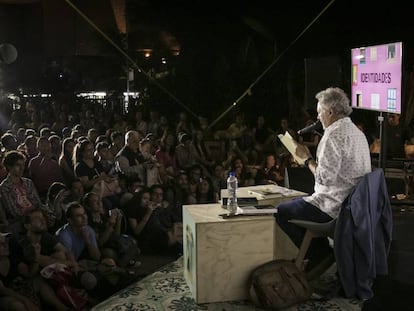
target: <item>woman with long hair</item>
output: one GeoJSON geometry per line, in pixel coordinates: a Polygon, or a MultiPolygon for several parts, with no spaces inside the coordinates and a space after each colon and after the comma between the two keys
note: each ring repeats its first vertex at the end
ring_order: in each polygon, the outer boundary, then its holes
{"type": "Polygon", "coordinates": [[[117,209],[114,209],[107,211],[103,208],[102,200],[98,194],[94,192],[87,192],[82,199],[82,203],[86,210],[88,215],[88,224],[92,227],[95,232],[98,245],[101,251],[103,258],[112,258],[119,266],[123,267],[137,263],[136,259],[140,252],[135,240],[128,236],[122,235],[123,229],[123,224],[124,216],[121,210],[117,209]],[[129,249],[123,249],[122,245],[123,239],[128,239],[130,244],[129,249]]]}
{"type": "Polygon", "coordinates": [[[211,179],[203,176],[197,186],[196,194],[197,204],[216,203],[218,202],[218,193],[215,191],[213,183],[211,179]]]}
{"type": "Polygon", "coordinates": [[[73,161],[72,160],[73,156],[73,152],[75,145],[75,141],[71,138],[69,137],[64,139],[62,143],[61,154],[60,154],[58,162],[63,174],[63,177],[66,183],[74,179],[75,178],[74,171],[73,161]]]}
{"type": "Polygon", "coordinates": [[[240,157],[238,157],[237,156],[232,159],[231,163],[230,170],[231,171],[235,172],[236,176],[237,177],[239,186],[249,186],[254,185],[254,180],[251,173],[245,165],[243,159],[240,157]]]}
{"type": "Polygon", "coordinates": [[[75,177],[80,179],[85,191],[90,191],[93,187],[96,184],[107,179],[108,178],[104,172],[102,166],[96,160],[94,156],[94,146],[89,140],[85,139],[78,142],[75,147],[73,153],[73,157],[74,173],[75,177]]]}
{"type": "Polygon", "coordinates": [[[138,240],[138,244],[143,254],[172,255],[176,255],[182,251],[182,245],[176,238],[173,231],[169,228],[165,227],[160,220],[162,207],[159,206],[152,201],[150,192],[147,188],[135,194],[127,203],[124,210],[127,218],[128,228],[128,233],[133,236],[138,240]]]}
{"type": "Polygon", "coordinates": [[[75,177],[79,178],[84,188],[85,192],[94,191],[98,193],[102,197],[105,209],[109,210],[109,209],[120,206],[120,196],[118,195],[120,191],[118,181],[116,177],[111,177],[106,174],[101,164],[95,159],[94,154],[95,149],[92,143],[87,139],[83,139],[76,144],[74,151],[73,158],[75,177]]]}
{"type": "Polygon", "coordinates": [[[175,151],[176,144],[176,140],[175,133],[169,131],[165,131],[160,141],[160,147],[156,150],[155,154],[156,158],[160,165],[160,174],[163,182],[167,182],[173,180],[176,172],[175,151]]]}

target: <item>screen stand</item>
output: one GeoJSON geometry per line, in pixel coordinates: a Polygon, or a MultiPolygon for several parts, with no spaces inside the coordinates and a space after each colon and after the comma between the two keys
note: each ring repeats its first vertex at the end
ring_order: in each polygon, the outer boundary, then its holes
{"type": "Polygon", "coordinates": [[[385,140],[386,134],[386,123],[384,123],[384,118],[383,113],[381,110],[379,117],[378,115],[379,127],[379,135],[380,147],[378,159],[378,164],[380,168],[382,168],[385,172],[387,154],[386,156],[386,147],[385,149],[386,143],[386,138],[385,140]]]}

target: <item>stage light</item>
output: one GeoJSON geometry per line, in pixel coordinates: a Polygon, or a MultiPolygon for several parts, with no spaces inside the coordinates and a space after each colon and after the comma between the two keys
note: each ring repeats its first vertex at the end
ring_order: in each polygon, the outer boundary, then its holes
{"type": "Polygon", "coordinates": [[[144,58],[149,58],[151,56],[150,52],[145,52],[144,56],[146,57],[144,58]]]}
{"type": "Polygon", "coordinates": [[[163,63],[161,64],[166,64],[167,62],[165,58],[162,58],[161,62],[163,63]]]}

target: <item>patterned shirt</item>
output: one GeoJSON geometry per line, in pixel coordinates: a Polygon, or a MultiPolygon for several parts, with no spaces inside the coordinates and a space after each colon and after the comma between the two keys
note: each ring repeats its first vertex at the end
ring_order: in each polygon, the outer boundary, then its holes
{"type": "Polygon", "coordinates": [[[363,176],[371,171],[371,161],[368,143],[364,134],[356,126],[349,117],[345,117],[338,120],[327,127],[317,149],[317,166],[315,174],[315,191],[311,196],[303,198],[304,200],[318,207],[324,212],[334,218],[338,217],[341,205],[361,178],[363,176]]]}
{"type": "Polygon", "coordinates": [[[27,211],[33,208],[44,208],[44,207],[37,193],[37,191],[32,180],[22,177],[19,185],[14,184],[9,174],[3,181],[0,185],[0,199],[1,205],[9,223],[13,223],[17,221],[23,222],[23,217],[27,211]]]}

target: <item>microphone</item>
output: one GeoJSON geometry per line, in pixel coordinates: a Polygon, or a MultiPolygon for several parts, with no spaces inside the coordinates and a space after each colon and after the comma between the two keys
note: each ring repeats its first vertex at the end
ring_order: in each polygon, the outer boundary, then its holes
{"type": "Polygon", "coordinates": [[[318,120],[316,121],[310,125],[302,129],[297,132],[300,136],[301,135],[311,132],[312,132],[317,129],[319,129],[322,125],[320,121],[318,120]]]}

